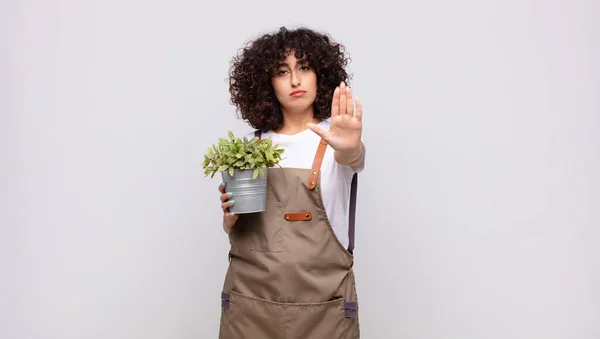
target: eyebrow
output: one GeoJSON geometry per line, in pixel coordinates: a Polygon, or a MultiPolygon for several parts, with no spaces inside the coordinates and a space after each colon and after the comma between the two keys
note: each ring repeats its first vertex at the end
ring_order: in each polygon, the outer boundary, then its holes
{"type": "MultiPolygon", "coordinates": [[[[297,62],[297,64],[302,64],[300,65],[308,63],[308,59],[306,58],[302,58],[304,59],[299,59],[297,62]]],[[[286,63],[284,62],[279,64],[279,67],[285,67],[283,66],[287,67],[290,66],[286,63]]]]}

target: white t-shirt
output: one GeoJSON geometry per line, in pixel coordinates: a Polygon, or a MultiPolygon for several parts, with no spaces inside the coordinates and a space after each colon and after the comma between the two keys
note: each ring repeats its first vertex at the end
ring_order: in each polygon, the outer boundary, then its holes
{"type": "MultiPolygon", "coordinates": [[[[349,243],[348,230],[348,217],[351,180],[354,173],[361,172],[364,168],[364,162],[355,168],[338,164],[334,158],[334,150],[328,145],[321,166],[321,188],[323,204],[332,228],[342,245],[347,248],[349,243]]],[[[299,133],[292,135],[277,134],[272,131],[262,133],[262,138],[272,137],[273,144],[285,149],[279,164],[285,168],[311,168],[321,138],[309,128],[299,133]]],[[[330,124],[328,119],[318,124],[321,129],[328,130],[330,124]]],[[[254,135],[254,131],[245,136],[251,139],[254,135]]]]}

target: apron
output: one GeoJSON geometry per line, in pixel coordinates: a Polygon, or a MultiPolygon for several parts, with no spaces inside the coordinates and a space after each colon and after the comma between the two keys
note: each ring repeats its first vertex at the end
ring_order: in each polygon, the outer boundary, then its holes
{"type": "Polygon", "coordinates": [[[319,176],[321,163],[328,145],[322,139],[316,152],[312,169],[268,167],[268,180],[265,212],[241,215],[229,235],[230,243],[229,264],[221,295],[220,339],[334,339],[343,338],[356,339],[360,337],[358,314],[358,304],[353,270],[354,221],[357,175],[353,177],[351,190],[349,235],[351,244],[347,250],[340,242],[331,227],[322,201],[319,176]]]}

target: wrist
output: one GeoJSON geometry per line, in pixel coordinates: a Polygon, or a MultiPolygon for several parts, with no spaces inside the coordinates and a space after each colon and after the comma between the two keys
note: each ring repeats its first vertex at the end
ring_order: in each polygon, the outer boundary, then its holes
{"type": "Polygon", "coordinates": [[[232,227],[228,227],[225,221],[223,221],[223,229],[226,234],[229,234],[231,231],[232,227]]]}
{"type": "Polygon", "coordinates": [[[362,158],[364,151],[364,146],[362,140],[356,148],[345,151],[335,151],[334,156],[335,160],[342,165],[354,166],[359,163],[362,158]]]}

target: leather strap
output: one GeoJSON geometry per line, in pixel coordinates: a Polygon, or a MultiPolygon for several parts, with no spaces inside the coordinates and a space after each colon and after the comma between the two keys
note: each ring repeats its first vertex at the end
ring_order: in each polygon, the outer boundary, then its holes
{"type": "Polygon", "coordinates": [[[315,155],[308,182],[308,186],[309,190],[313,190],[316,187],[321,166],[327,146],[327,143],[322,139],[321,139],[315,155]]]}
{"type": "Polygon", "coordinates": [[[308,212],[299,212],[297,213],[288,213],[284,214],[284,218],[288,221],[307,221],[312,219],[312,213],[308,212]]]}
{"type": "MultiPolygon", "coordinates": [[[[352,177],[349,212],[349,230],[348,228],[349,241],[348,252],[353,253],[355,246],[355,226],[356,204],[357,197],[358,175],[356,172],[352,177]]],[[[321,138],[315,157],[311,174],[309,177],[309,189],[315,189],[318,175],[327,145],[325,141],[321,138]],[[313,188],[310,188],[312,182],[314,182],[313,188]],[[314,171],[316,167],[318,170],[314,171]]],[[[254,135],[260,139],[262,134],[260,130],[256,130],[254,135]]]]}

